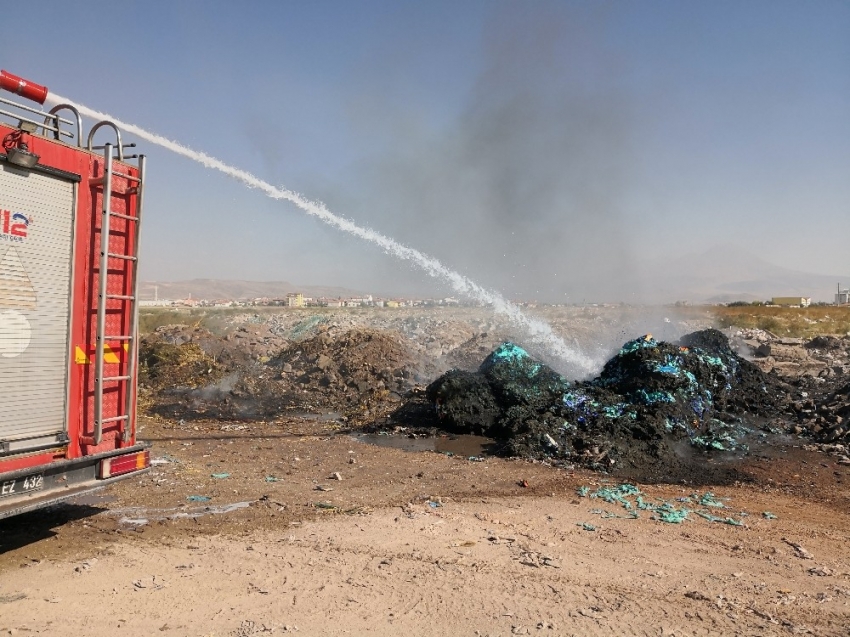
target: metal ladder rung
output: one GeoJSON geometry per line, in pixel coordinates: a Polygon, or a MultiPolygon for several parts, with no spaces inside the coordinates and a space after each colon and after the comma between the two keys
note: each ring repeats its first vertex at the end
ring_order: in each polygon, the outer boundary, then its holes
{"type": "Polygon", "coordinates": [[[115,212],[110,210],[109,214],[112,216],[120,218],[131,221],[138,222],[138,217],[133,216],[115,212]]]}
{"type": "MultiPolygon", "coordinates": [[[[141,181],[140,178],[130,175],[113,171],[110,174],[114,177],[121,177],[133,182],[139,183],[141,181]]],[[[89,179],[89,185],[101,185],[105,183],[105,176],[98,177],[89,179]]]]}
{"type": "Polygon", "coordinates": [[[136,261],[137,257],[129,255],[123,254],[112,253],[108,253],[108,257],[112,258],[116,258],[129,261],[136,261]]]}
{"type": "Polygon", "coordinates": [[[107,294],[106,297],[107,299],[118,300],[133,300],[136,298],[132,295],[125,295],[107,294]]]}
{"type": "Polygon", "coordinates": [[[120,177],[136,182],[140,182],[141,180],[140,178],[128,174],[122,173],[116,171],[112,171],[112,177],[120,177]]]}
{"type": "Polygon", "coordinates": [[[135,338],[132,336],[105,336],[103,341],[131,341],[135,338]]]}
{"type": "Polygon", "coordinates": [[[106,418],[99,421],[103,424],[104,423],[114,422],[128,419],[130,417],[127,415],[121,415],[123,416],[118,416],[106,418]]]}
{"type": "Polygon", "coordinates": [[[110,382],[116,382],[128,380],[133,377],[129,375],[122,375],[124,376],[104,377],[101,379],[103,383],[110,382]]]}

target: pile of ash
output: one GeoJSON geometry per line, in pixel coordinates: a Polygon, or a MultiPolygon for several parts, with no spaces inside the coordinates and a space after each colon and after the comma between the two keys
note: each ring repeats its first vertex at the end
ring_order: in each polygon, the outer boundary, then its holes
{"type": "Polygon", "coordinates": [[[142,404],[148,411],[165,417],[187,419],[263,419],[304,412],[333,412],[355,424],[382,415],[396,407],[404,395],[422,378],[402,338],[396,335],[365,329],[352,329],[331,335],[322,325],[314,333],[299,340],[286,340],[257,327],[239,329],[225,336],[218,336],[200,327],[169,326],[143,338],[140,344],[140,384],[142,404]]]}
{"type": "Polygon", "coordinates": [[[441,428],[453,432],[485,435],[496,439],[505,455],[562,460],[604,470],[626,470],[631,467],[667,466],[688,461],[682,450],[682,442],[696,451],[735,451],[743,449],[753,421],[765,422],[786,412],[789,399],[787,386],[775,375],[765,374],[758,367],[734,353],[722,332],[711,329],[688,334],[677,343],[659,342],[648,335],[628,342],[604,367],[598,378],[573,384],[511,342],[503,344],[486,358],[477,372],[449,371],[428,386],[426,396],[436,409],[441,428]]]}

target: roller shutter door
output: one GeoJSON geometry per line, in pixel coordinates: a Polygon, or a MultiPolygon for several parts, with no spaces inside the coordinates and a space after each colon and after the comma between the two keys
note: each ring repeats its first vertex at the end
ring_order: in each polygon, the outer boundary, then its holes
{"type": "Polygon", "coordinates": [[[41,446],[62,439],[65,429],[69,342],[69,307],[74,211],[74,184],[58,178],[18,168],[4,163],[0,167],[0,444],[0,451],[13,452],[41,446]]]}

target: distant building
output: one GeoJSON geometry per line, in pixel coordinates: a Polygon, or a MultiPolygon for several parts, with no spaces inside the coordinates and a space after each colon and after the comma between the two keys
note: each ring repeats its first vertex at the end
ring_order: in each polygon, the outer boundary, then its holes
{"type": "Polygon", "coordinates": [[[287,294],[287,307],[296,307],[298,308],[305,307],[305,303],[303,293],[291,293],[287,294]]]}
{"type": "Polygon", "coordinates": [[[811,303],[811,297],[773,297],[771,301],[772,305],[790,307],[809,307],[811,303]]]}

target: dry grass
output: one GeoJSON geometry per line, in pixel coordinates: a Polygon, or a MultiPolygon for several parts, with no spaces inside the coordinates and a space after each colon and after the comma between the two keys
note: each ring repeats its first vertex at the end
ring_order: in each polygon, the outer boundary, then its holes
{"type": "Polygon", "coordinates": [[[850,334],[850,307],[821,306],[805,308],[790,308],[766,306],[748,306],[732,307],[717,306],[711,309],[720,327],[735,326],[745,328],[757,328],[767,330],[779,336],[806,338],[824,334],[841,335],[850,334]]]}

